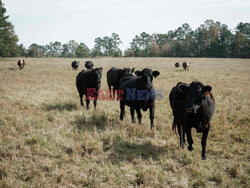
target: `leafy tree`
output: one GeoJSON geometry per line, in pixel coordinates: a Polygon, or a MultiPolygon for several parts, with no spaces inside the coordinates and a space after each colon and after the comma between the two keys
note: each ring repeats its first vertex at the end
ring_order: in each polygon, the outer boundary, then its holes
{"type": "Polygon", "coordinates": [[[155,43],[159,46],[160,50],[165,44],[169,43],[169,36],[166,34],[160,34],[156,33],[158,34],[153,34],[152,36],[154,43],[155,43]]]}
{"type": "Polygon", "coordinates": [[[90,49],[89,51],[89,48],[84,43],[80,43],[77,48],[76,51],[76,56],[78,57],[82,57],[80,58],[84,57],[88,57],[90,49]]]}
{"type": "Polygon", "coordinates": [[[236,32],[236,33],[233,40],[232,45],[232,57],[233,57],[249,58],[250,56],[250,45],[249,41],[246,36],[245,34],[244,36],[244,34],[240,32],[236,32]]]}
{"type": "Polygon", "coordinates": [[[243,33],[249,40],[250,38],[250,23],[244,23],[240,22],[237,26],[237,28],[236,26],[237,31],[243,33]]]}
{"type": "Polygon", "coordinates": [[[144,56],[142,57],[150,56],[151,51],[153,44],[153,37],[149,34],[145,32],[143,32],[138,36],[137,34],[135,37],[130,44],[131,44],[131,48],[134,52],[135,56],[144,56]]]}
{"type": "Polygon", "coordinates": [[[8,20],[8,18],[9,16],[4,15],[6,14],[6,10],[3,5],[2,1],[0,0],[0,57],[13,57],[17,55],[18,53],[18,48],[17,43],[18,39],[14,31],[14,27],[8,20]]]}
{"type": "Polygon", "coordinates": [[[64,44],[63,44],[62,48],[61,57],[69,57],[70,52],[69,49],[68,45],[64,44]]]}
{"type": "Polygon", "coordinates": [[[69,52],[69,57],[76,57],[76,50],[78,46],[78,44],[75,40],[71,40],[65,45],[67,45],[69,52]]]}
{"type": "Polygon", "coordinates": [[[98,37],[99,38],[96,38],[94,42],[95,42],[94,48],[92,49],[91,54],[92,57],[101,56],[103,56],[104,55],[102,51],[102,45],[103,41],[102,43],[102,38],[98,37]]]}
{"type": "Polygon", "coordinates": [[[150,53],[150,56],[153,57],[158,57],[160,55],[160,51],[159,46],[155,43],[153,43],[152,46],[150,53]]]}
{"type": "Polygon", "coordinates": [[[169,30],[167,34],[170,40],[169,39],[170,44],[175,38],[176,40],[176,32],[171,30],[170,31],[169,30]]]}
{"type": "Polygon", "coordinates": [[[198,54],[196,55],[203,57],[209,57],[210,47],[211,49],[211,44],[218,38],[219,34],[219,29],[215,22],[212,20],[206,20],[204,24],[203,24],[195,30],[195,37],[197,41],[198,45],[197,47],[199,48],[197,50],[198,54]]]}
{"type": "Polygon", "coordinates": [[[45,53],[46,57],[59,57],[61,55],[62,51],[62,46],[61,42],[55,41],[57,42],[51,43],[53,42],[48,43],[50,44],[45,46],[45,51],[46,51],[45,53]]]}
{"type": "Polygon", "coordinates": [[[30,57],[38,57],[38,44],[34,43],[29,46],[27,55],[30,57]]]}
{"type": "Polygon", "coordinates": [[[30,45],[27,51],[27,56],[30,57],[44,57],[45,55],[45,47],[37,44],[35,43],[34,43],[30,45]]]}
{"type": "Polygon", "coordinates": [[[26,50],[26,48],[22,45],[24,44],[20,44],[19,46],[18,44],[18,56],[23,57],[24,57],[28,54],[25,53],[27,53],[26,50]]]}
{"type": "Polygon", "coordinates": [[[223,24],[219,23],[221,22],[216,22],[216,24],[219,30],[219,34],[217,38],[211,43],[210,52],[210,57],[230,57],[231,53],[231,44],[233,40],[233,36],[232,32],[228,29],[227,25],[223,24]]]}
{"type": "Polygon", "coordinates": [[[168,56],[175,57],[181,57],[183,53],[182,54],[182,49],[181,42],[179,40],[175,40],[170,46],[169,48],[168,55],[168,56]]]}
{"type": "Polygon", "coordinates": [[[113,56],[115,57],[120,56],[122,55],[122,51],[120,50],[118,46],[122,43],[120,39],[118,34],[114,33],[112,33],[111,37],[106,36],[102,38],[99,37],[95,39],[95,44],[94,48],[91,53],[91,56],[113,56]]]}
{"type": "Polygon", "coordinates": [[[182,41],[181,46],[181,56],[184,57],[196,57],[197,55],[197,43],[195,38],[190,36],[187,37],[182,41]]]}

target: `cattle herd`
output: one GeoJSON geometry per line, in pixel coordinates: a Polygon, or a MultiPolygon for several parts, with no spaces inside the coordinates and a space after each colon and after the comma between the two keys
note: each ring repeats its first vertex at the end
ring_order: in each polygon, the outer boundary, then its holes
{"type": "MultiPolygon", "coordinates": [[[[208,85],[204,85],[200,82],[196,81],[189,84],[180,82],[175,86],[172,89],[169,95],[170,106],[172,110],[174,118],[172,125],[172,129],[176,132],[176,127],[180,140],[180,145],[184,150],[185,144],[185,137],[187,137],[188,146],[188,150],[193,151],[193,141],[191,133],[191,128],[195,128],[198,133],[203,133],[201,142],[202,148],[202,159],[206,159],[206,142],[210,127],[210,122],[214,114],[215,108],[215,100],[212,93],[211,94],[212,87],[208,85]]],[[[150,129],[154,129],[154,117],[156,93],[153,84],[153,79],[158,77],[161,73],[159,71],[148,68],[143,68],[145,69],[135,71],[135,68],[117,68],[113,67],[107,71],[107,82],[109,90],[109,97],[114,99],[117,93],[117,98],[120,102],[120,120],[124,120],[125,106],[129,107],[132,120],[132,123],[135,123],[135,110],[138,118],[138,123],[141,124],[142,115],[140,110],[147,111],[149,108],[150,125],[150,129]]],[[[95,68],[92,61],[86,61],[85,66],[87,70],[82,70],[76,77],[76,86],[79,94],[81,106],[83,106],[83,96],[85,95],[86,107],[88,110],[90,101],[92,98],[95,109],[97,105],[98,95],[100,90],[103,67],[95,68]]],[[[71,65],[73,70],[77,70],[79,66],[79,61],[73,61],[71,65]]],[[[184,61],[182,65],[185,71],[189,70],[190,66],[189,62],[184,61]]],[[[20,70],[25,66],[25,60],[19,60],[18,63],[20,70]]],[[[181,65],[177,62],[174,66],[178,68],[181,65]]]]}

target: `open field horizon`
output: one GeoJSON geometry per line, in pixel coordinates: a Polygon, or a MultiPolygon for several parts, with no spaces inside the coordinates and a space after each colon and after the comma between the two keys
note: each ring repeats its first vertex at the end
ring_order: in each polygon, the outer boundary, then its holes
{"type": "Polygon", "coordinates": [[[25,58],[26,64],[23,70],[19,70],[17,64],[18,58],[0,58],[0,187],[59,187],[63,186],[72,187],[172,187],[248,187],[250,183],[250,154],[249,143],[250,114],[249,110],[250,100],[250,59],[196,58],[91,58],[86,59],[70,58],[25,58]],[[75,84],[75,77],[84,67],[85,60],[92,60],[95,67],[103,67],[101,90],[107,90],[106,72],[112,67],[135,67],[136,71],[147,67],[160,72],[160,76],[154,79],[154,88],[163,90],[163,100],[156,100],[155,119],[155,130],[150,130],[149,112],[142,112],[142,124],[132,124],[128,106],[125,107],[126,113],[125,121],[120,122],[119,117],[120,110],[118,101],[98,101],[96,111],[91,101],[89,110],[80,106],[80,100],[75,84]],[[215,98],[216,105],[215,114],[212,120],[207,142],[207,161],[201,160],[201,135],[192,130],[194,151],[182,150],[179,146],[179,139],[171,130],[173,118],[168,97],[170,90],[179,82],[191,83],[193,81],[199,81],[206,85],[212,86],[212,92],[215,98]],[[190,71],[185,72],[182,67],[174,68],[175,61],[181,63],[185,60],[191,62],[190,71]],[[72,70],[71,65],[72,60],[80,60],[80,65],[78,71],[72,70]]]}

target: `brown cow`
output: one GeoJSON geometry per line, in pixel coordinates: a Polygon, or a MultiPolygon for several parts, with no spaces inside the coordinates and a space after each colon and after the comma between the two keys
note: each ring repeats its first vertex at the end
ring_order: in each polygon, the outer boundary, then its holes
{"type": "Polygon", "coordinates": [[[185,71],[189,71],[190,66],[190,62],[188,62],[184,61],[182,65],[185,71]]]}
{"type": "Polygon", "coordinates": [[[25,64],[26,64],[24,60],[23,59],[19,59],[17,63],[17,66],[18,64],[20,71],[23,67],[24,69],[25,64]]]}

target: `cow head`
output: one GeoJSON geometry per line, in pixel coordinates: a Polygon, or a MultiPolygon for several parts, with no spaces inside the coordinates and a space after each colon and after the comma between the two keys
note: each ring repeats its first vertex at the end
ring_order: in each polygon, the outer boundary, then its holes
{"type": "Polygon", "coordinates": [[[131,68],[124,67],[123,70],[125,72],[129,72],[133,73],[135,69],[136,68],[129,69],[131,68]]]}
{"type": "Polygon", "coordinates": [[[208,85],[206,86],[199,82],[193,82],[189,85],[185,85],[185,84],[179,86],[179,88],[183,91],[187,93],[186,110],[189,113],[197,113],[197,111],[203,103],[205,98],[206,93],[211,91],[212,89],[212,87],[208,85]]]}
{"type": "Polygon", "coordinates": [[[103,68],[101,66],[100,68],[96,68],[92,70],[92,73],[94,74],[92,74],[94,78],[95,84],[97,84],[98,88],[100,87],[101,82],[102,72],[103,68]]]}
{"type": "Polygon", "coordinates": [[[85,67],[88,69],[93,69],[94,67],[94,65],[92,61],[86,61],[85,63],[85,67]]]}
{"type": "Polygon", "coordinates": [[[131,70],[131,73],[134,73],[135,69],[135,68],[134,66],[131,70]]]}
{"type": "Polygon", "coordinates": [[[124,67],[123,70],[123,72],[130,72],[130,68],[124,67]]]}
{"type": "Polygon", "coordinates": [[[160,75],[160,72],[156,71],[152,71],[151,69],[147,68],[146,68],[141,71],[136,71],[135,73],[136,75],[141,77],[143,82],[144,88],[148,89],[146,90],[151,90],[153,87],[153,77],[156,77],[160,75]]]}

